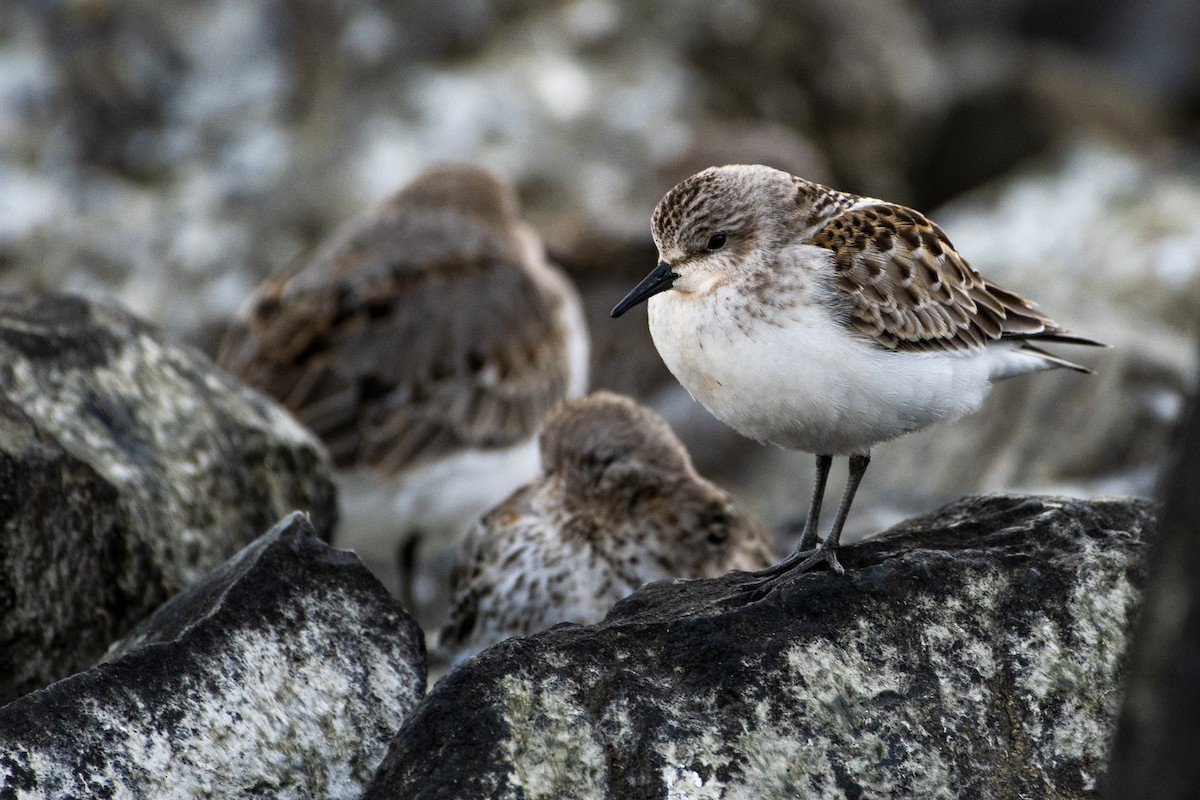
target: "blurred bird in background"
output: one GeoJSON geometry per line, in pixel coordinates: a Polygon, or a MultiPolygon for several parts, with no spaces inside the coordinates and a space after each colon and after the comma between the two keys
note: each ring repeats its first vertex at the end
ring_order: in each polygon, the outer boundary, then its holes
{"type": "Polygon", "coordinates": [[[311,254],[295,261],[262,284],[246,304],[221,346],[219,365],[279,401],[324,441],[339,472],[341,521],[334,545],[353,549],[392,591],[397,591],[427,628],[440,622],[452,561],[461,533],[483,512],[538,472],[536,435],[546,415],[564,399],[583,393],[587,380],[588,339],[577,293],[562,273],[546,259],[537,234],[519,219],[514,189],[488,171],[475,166],[441,166],[427,169],[364,220],[353,223],[311,254]]]}

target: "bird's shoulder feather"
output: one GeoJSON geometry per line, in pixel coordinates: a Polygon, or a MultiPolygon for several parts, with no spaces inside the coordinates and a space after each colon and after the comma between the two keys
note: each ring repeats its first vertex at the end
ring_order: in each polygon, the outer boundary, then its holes
{"type": "Polygon", "coordinates": [[[851,329],[870,337],[887,349],[915,351],[948,351],[975,350],[1003,337],[1051,337],[1062,330],[1028,300],[987,280],[959,254],[941,228],[922,214],[898,204],[862,199],[847,208],[840,208],[819,223],[805,242],[829,250],[833,268],[832,283],[845,308],[845,320],[851,329]]]}

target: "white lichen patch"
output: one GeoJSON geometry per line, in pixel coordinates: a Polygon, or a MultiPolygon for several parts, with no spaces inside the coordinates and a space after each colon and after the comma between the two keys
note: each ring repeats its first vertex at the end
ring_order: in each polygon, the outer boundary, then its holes
{"type": "Polygon", "coordinates": [[[1057,624],[1043,613],[1030,622],[1028,633],[1022,637],[1013,637],[1008,646],[1009,652],[1028,668],[1017,671],[1017,686],[1033,705],[1030,710],[1036,715],[1041,703],[1045,703],[1052,693],[1064,688],[1062,666],[1068,661],[1063,652],[1063,632],[1057,624]]]}
{"type": "Polygon", "coordinates": [[[697,773],[691,770],[675,764],[667,764],[662,769],[662,779],[667,791],[668,800],[697,800],[704,799],[719,800],[726,797],[725,786],[714,778],[706,780],[697,773]]]}
{"type": "Polygon", "coordinates": [[[921,725],[889,699],[904,691],[908,669],[899,661],[891,667],[880,664],[878,644],[873,642],[865,625],[838,642],[814,639],[786,650],[784,662],[774,667],[760,663],[747,671],[779,687],[785,694],[754,705],[752,715],[741,722],[740,730],[730,731],[701,721],[728,718],[715,696],[680,701],[690,712],[677,723],[691,732],[686,738],[675,735],[658,743],[664,785],[671,796],[745,798],[829,795],[838,771],[849,776],[871,796],[943,796],[951,773],[940,752],[919,747],[921,725]],[[720,782],[719,775],[730,775],[729,783],[720,782]]]}
{"type": "Polygon", "coordinates": [[[1126,631],[1130,616],[1138,600],[1138,595],[1124,574],[1129,555],[1104,546],[1100,543],[1089,539],[1082,542],[1083,556],[1079,564],[1079,571],[1071,588],[1070,605],[1076,624],[1072,632],[1084,645],[1083,650],[1091,655],[1105,671],[1115,670],[1125,653],[1126,631]]]}
{"type": "Polygon", "coordinates": [[[604,796],[609,782],[604,746],[594,721],[579,704],[570,686],[558,682],[537,683],[518,675],[508,675],[500,683],[507,702],[504,717],[513,735],[500,743],[503,755],[512,766],[508,779],[513,789],[525,798],[591,798],[604,796]]]}
{"type": "Polygon", "coordinates": [[[923,663],[937,676],[943,730],[949,734],[975,719],[990,700],[990,685],[998,669],[997,658],[991,639],[985,635],[994,621],[999,594],[1008,583],[995,575],[979,574],[960,593],[942,601],[923,594],[912,598],[905,610],[905,619],[918,629],[923,663]]]}
{"type": "MultiPolygon", "coordinates": [[[[738,740],[737,749],[747,756],[745,771],[728,788],[725,797],[738,800],[762,797],[809,797],[838,796],[836,773],[840,771],[862,790],[862,797],[911,797],[954,798],[951,767],[936,749],[912,748],[903,753],[900,766],[895,762],[896,754],[890,753],[886,741],[909,724],[901,717],[878,720],[850,728],[857,734],[853,739],[837,735],[832,729],[801,739],[797,738],[795,725],[779,719],[778,712],[761,706],[749,731],[738,740]]],[[[823,713],[820,708],[803,707],[795,710],[798,716],[823,713]]],[[[911,729],[901,740],[914,743],[919,740],[911,729]]]]}
{"type": "MultiPolygon", "coordinates": [[[[269,796],[280,798],[357,798],[364,791],[394,734],[421,699],[419,671],[397,647],[372,647],[373,637],[357,637],[348,642],[338,631],[375,629],[381,622],[368,616],[377,611],[335,589],[323,597],[305,596],[287,613],[287,625],[232,632],[209,652],[195,652],[174,679],[158,671],[145,684],[121,693],[119,700],[82,701],[80,737],[102,748],[106,758],[81,772],[77,748],[28,752],[25,761],[40,791],[77,796],[94,796],[102,785],[114,797],[194,798],[244,796],[270,788],[269,796]],[[329,618],[341,614],[339,625],[329,618]]],[[[126,657],[141,658],[147,649],[126,657]]]]}
{"type": "Polygon", "coordinates": [[[636,746],[636,737],[630,705],[630,698],[622,697],[606,705],[599,717],[599,727],[610,747],[618,751],[628,751],[636,746]]]}
{"type": "Polygon", "coordinates": [[[1095,771],[1103,768],[1103,750],[1096,747],[1110,738],[1117,718],[1120,700],[1117,677],[1122,661],[1130,618],[1139,596],[1125,576],[1120,554],[1099,546],[1095,541],[1086,539],[1071,589],[1068,610],[1071,625],[1058,649],[1048,649],[1048,653],[1060,656],[1056,661],[1047,659],[1045,667],[1060,704],[1043,746],[1043,759],[1052,764],[1077,763],[1084,785],[1095,782],[1095,771]]]}
{"type": "Polygon", "coordinates": [[[840,638],[837,643],[818,639],[812,639],[786,650],[785,666],[789,679],[788,683],[794,700],[836,708],[836,713],[850,717],[856,717],[868,708],[871,700],[882,692],[901,690],[901,685],[896,674],[871,669],[873,647],[865,637],[865,625],[860,624],[855,635],[840,638]]]}
{"type": "Polygon", "coordinates": [[[964,778],[982,783],[1008,780],[1006,770],[1035,770],[1079,766],[1081,783],[1092,786],[1111,732],[1116,667],[1133,593],[1117,561],[1096,565],[1086,552],[1069,571],[1079,570],[1068,615],[1075,621],[1070,632],[1041,611],[1022,621],[1003,601],[1022,589],[1006,573],[976,573],[951,599],[915,593],[885,630],[864,616],[834,639],[808,638],[787,649],[781,663],[745,665],[755,684],[769,686],[770,699],[757,702],[737,731],[696,720],[729,720],[717,697],[678,697],[669,731],[657,745],[662,783],[669,797],[834,796],[850,784],[868,796],[959,797],[964,778]]]}

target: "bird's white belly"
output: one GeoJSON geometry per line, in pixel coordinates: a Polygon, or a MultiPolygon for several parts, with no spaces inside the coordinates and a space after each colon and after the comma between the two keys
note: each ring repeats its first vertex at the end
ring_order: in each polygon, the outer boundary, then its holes
{"type": "Polygon", "coordinates": [[[396,549],[407,534],[422,533],[424,556],[435,559],[439,552],[456,553],[462,536],[477,518],[525,482],[533,479],[540,472],[540,459],[535,436],[510,448],[490,451],[464,451],[414,469],[397,478],[387,478],[363,469],[341,470],[337,475],[341,519],[333,542],[336,547],[354,550],[369,568],[393,591],[398,587],[396,549]]]}
{"type": "Polygon", "coordinates": [[[990,388],[990,358],[982,353],[962,356],[887,351],[853,335],[821,306],[809,305],[779,311],[781,325],[761,319],[738,319],[712,311],[714,295],[698,299],[668,291],[649,300],[650,327],[657,349],[673,374],[714,416],[750,438],[808,452],[842,454],[867,451],[872,445],[976,409],[990,388]]]}

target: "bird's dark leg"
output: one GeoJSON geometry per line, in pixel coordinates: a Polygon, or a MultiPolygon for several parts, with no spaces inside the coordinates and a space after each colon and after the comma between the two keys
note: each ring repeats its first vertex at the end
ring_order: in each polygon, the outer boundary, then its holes
{"type": "Polygon", "coordinates": [[[816,542],[819,519],[828,476],[833,456],[819,453],[816,457],[816,477],[808,515],[798,545],[791,554],[779,562],[765,569],[752,573],[755,578],[770,578],[787,572],[816,551],[812,547],[816,542]]]}
{"type": "MultiPolygon", "coordinates": [[[[826,481],[832,460],[830,455],[817,455],[817,479],[809,515],[798,548],[779,563],[760,571],[750,573],[737,584],[739,591],[751,590],[749,597],[754,600],[763,597],[791,574],[803,573],[824,559],[837,574],[844,574],[844,570],[836,558],[836,552],[843,527],[859,485],[870,461],[869,453],[852,455],[849,460],[849,475],[830,534],[815,547],[805,548],[814,539],[826,481]]],[[[717,601],[734,600],[745,602],[747,594],[734,594],[717,601]]]]}
{"type": "Polygon", "coordinates": [[[417,579],[417,567],[422,535],[420,530],[409,530],[402,537],[396,550],[396,562],[399,583],[398,588],[398,596],[402,603],[410,614],[417,615],[418,604],[415,584],[417,579]]]}
{"type": "Polygon", "coordinates": [[[831,454],[817,454],[816,459],[816,472],[815,483],[808,514],[796,551],[801,551],[815,544],[817,537],[817,529],[827,481],[833,458],[831,454]]]}
{"type": "Polygon", "coordinates": [[[840,574],[844,574],[844,569],[837,560],[836,553],[843,527],[859,485],[870,462],[870,453],[850,455],[849,462],[849,475],[831,531],[824,541],[804,560],[797,566],[797,571],[802,572],[810,568],[821,560],[825,560],[833,570],[840,574]]]}

